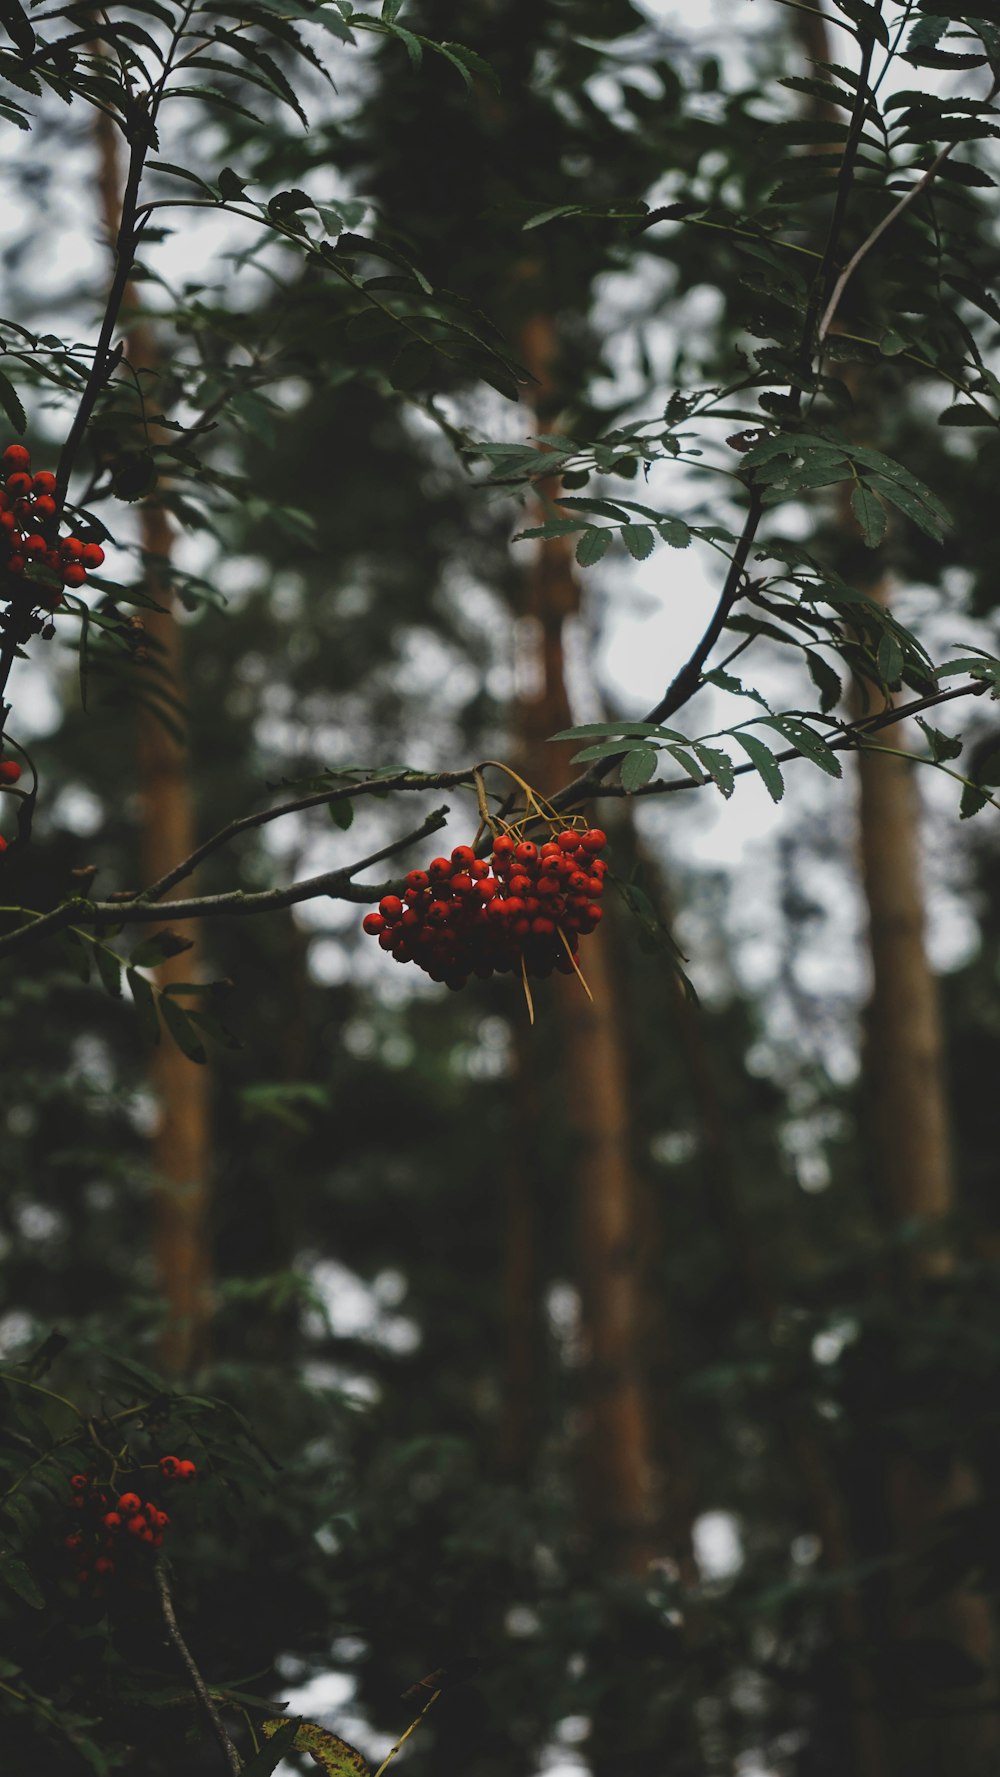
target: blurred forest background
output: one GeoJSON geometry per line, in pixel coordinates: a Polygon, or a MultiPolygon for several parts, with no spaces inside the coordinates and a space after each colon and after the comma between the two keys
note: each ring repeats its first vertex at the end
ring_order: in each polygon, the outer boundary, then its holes
{"type": "MultiPolygon", "coordinates": [[[[642,885],[644,918],[617,901],[588,948],[593,1004],[562,978],[539,989],[533,1030],[514,983],[475,983],[453,996],[364,943],[357,909],[339,903],[211,926],[175,970],[234,980],[223,1015],[244,1046],[212,1049],[207,1066],[137,1040],[134,1015],[41,950],[6,975],[0,1007],[6,1193],[0,1210],[4,1361],[59,1329],[82,1370],[90,1339],[242,1409],[281,1468],[254,1501],[203,1519],[174,1558],[177,1607],[204,1672],[324,1721],[378,1760],[413,1713],[400,1694],[436,1667],[449,1673],[441,1698],[399,1757],[415,1777],[983,1777],[1000,1769],[995,1611],[1000,1607],[1000,1334],[996,1181],[1000,842],[993,812],[960,826],[956,785],[915,785],[905,761],[869,758],[836,786],[799,763],[777,817],[758,783],[721,815],[714,793],[599,807],[618,877],[642,885]],[[676,934],[698,1002],[649,939],[650,909],[676,934]]],[[[779,73],[805,75],[824,49],[819,15],[780,8],[504,1],[463,9],[409,0],[404,23],[465,42],[497,67],[501,91],[469,94],[448,64],[375,42],[351,59],[297,141],[267,113],[198,123],[187,160],[370,201],[429,276],[486,311],[535,378],[519,409],[459,378],[432,401],[399,402],[338,288],[232,240],[233,261],[189,270],[168,243],[146,255],[141,349],[166,386],[193,306],[204,360],[244,339],[273,341],[288,369],[277,390],[246,385],[231,426],[202,448],[220,487],[246,474],[252,497],[212,505],[215,541],[177,531],[142,537],[196,577],[170,640],[150,622],[155,698],[95,652],[85,713],[73,668],[21,667],[20,723],[49,788],[17,893],[96,866],[98,885],[148,880],[199,834],[259,804],[265,787],[337,763],[445,765],[505,757],[544,791],[566,780],[570,747],[546,739],[573,721],[636,715],[684,653],[670,622],[700,624],[703,565],[666,550],[642,567],[617,548],[582,581],[566,543],[510,544],[525,514],[472,486],[461,456],[463,426],[510,437],[604,426],[663,401],[676,380],[724,382],[738,367],[753,302],[725,233],[697,227],[638,232],[583,217],[524,232],[543,208],[658,200],[667,176],[750,213],[784,148],[760,149],[779,73]],[[650,636],[676,652],[649,663],[650,636]]],[[[877,383],[852,369],[858,434],[905,457],[947,500],[957,523],[941,545],[901,523],[865,563],[843,510],[820,494],[786,517],[936,636],[996,646],[996,448],[938,428],[919,368],[888,358],[877,383]]],[[[37,326],[40,306],[92,325],[121,169],[92,124],[53,106],[48,158],[4,150],[6,311],[37,326]]],[[[202,869],[201,892],[315,870],[379,844],[413,812],[390,801],[362,806],[347,838],[321,809],[289,826],[249,832],[202,869]]],[[[165,1709],[142,1771],[219,1769],[217,1748],[188,1746],[165,1709]]],[[[24,1723],[13,1735],[11,1773],[82,1768],[56,1737],[41,1756],[24,1723]]],[[[51,1695],[67,1683],[64,1656],[22,1612],[15,1625],[51,1695]]],[[[979,190],[983,276],[998,264],[995,196],[979,190]]],[[[473,799],[451,793],[448,846],[472,836],[473,799]]],[[[774,682],[793,671],[774,642],[774,682]]],[[[981,757],[997,739],[980,711],[981,757]]],[[[47,417],[31,416],[41,462],[47,417]]]]}

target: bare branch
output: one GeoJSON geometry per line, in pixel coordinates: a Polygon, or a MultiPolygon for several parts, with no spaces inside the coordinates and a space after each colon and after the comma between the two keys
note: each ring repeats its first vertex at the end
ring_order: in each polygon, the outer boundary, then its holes
{"type": "Polygon", "coordinates": [[[921,178],[908,190],[894,207],[876,226],[853,254],[836,280],[829,301],[818,326],[817,341],[821,346],[832,325],[848,282],[862,261],[899,217],[933,181],[956,145],[951,142],[941,151],[921,178]]]}
{"type": "Polygon", "coordinates": [[[186,1669],[198,1702],[207,1719],[222,1751],[231,1777],[241,1777],[243,1764],[179,1628],[163,1564],[161,1557],[156,1563],[154,1573],[168,1635],[186,1669]]]}

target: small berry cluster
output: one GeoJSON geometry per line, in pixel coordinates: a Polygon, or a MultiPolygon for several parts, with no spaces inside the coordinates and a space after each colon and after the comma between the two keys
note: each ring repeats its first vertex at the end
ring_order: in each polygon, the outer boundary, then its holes
{"type": "MultiPolygon", "coordinates": [[[[118,1493],[89,1474],[72,1475],[69,1507],[75,1516],[72,1528],[64,1539],[64,1548],[74,1564],[77,1584],[98,1589],[126,1562],[147,1549],[161,1549],[170,1518],[154,1500],[146,1498],[133,1489],[118,1493]]],[[[165,1454],[155,1466],[164,1481],[192,1481],[197,1469],[192,1461],[165,1454]]],[[[136,1486],[144,1485],[137,1474],[136,1486]]]]}
{"type": "Polygon", "coordinates": [[[99,544],[70,535],[59,540],[55,474],[45,470],[32,475],[30,453],[24,445],[11,444],[1,453],[0,468],[4,486],[0,487],[0,599],[9,605],[0,622],[0,627],[20,643],[41,630],[51,634],[51,626],[36,611],[36,606],[53,613],[63,602],[63,588],[78,589],[84,585],[89,572],[102,566],[105,553],[99,544]]]}
{"type": "Polygon", "coordinates": [[[600,829],[579,830],[567,826],[540,846],[509,831],[495,835],[490,860],[477,858],[472,846],[456,846],[449,858],[434,858],[425,870],[410,871],[403,894],[383,897],[378,910],[365,916],[362,928],[399,962],[416,962],[432,979],[458,991],[472,974],[482,979],[516,970],[534,978],[575,971],[579,937],[593,932],[602,917],[600,902],[608,867],[601,855],[607,839],[600,829]]]}

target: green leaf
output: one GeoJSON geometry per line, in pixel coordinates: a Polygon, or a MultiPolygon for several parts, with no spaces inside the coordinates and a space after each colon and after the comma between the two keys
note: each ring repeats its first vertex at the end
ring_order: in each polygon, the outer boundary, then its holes
{"type": "MultiPolygon", "coordinates": [[[[243,1765],[243,1777],[270,1777],[287,1752],[293,1749],[300,1722],[282,1718],[270,1724],[270,1736],[266,1744],[243,1765]]],[[[268,1724],[264,1723],[264,1732],[268,1732],[268,1724]]]]}
{"type": "Polygon", "coordinates": [[[36,37],[27,15],[18,0],[0,0],[0,20],[18,49],[25,58],[32,58],[36,47],[36,37]]]}
{"type": "Polygon", "coordinates": [[[838,704],[842,694],[842,684],[839,676],[824,658],[813,650],[806,648],[805,653],[806,662],[811,677],[819,693],[821,713],[826,714],[838,704]]]}
{"type": "Polygon", "coordinates": [[[121,965],[119,957],[100,943],[94,945],[94,953],[99,975],[106,992],[111,996],[117,998],[121,998],[121,965]]]}
{"type": "Polygon", "coordinates": [[[980,789],[974,784],[969,783],[964,786],[960,802],[960,817],[963,821],[973,816],[989,804],[990,799],[986,791],[980,789]]]}
{"type": "Polygon", "coordinates": [[[887,516],[881,499],[866,484],[860,483],[854,488],[851,497],[852,510],[861,528],[865,543],[870,548],[876,548],[883,540],[887,525],[887,516]]]}
{"type": "Polygon", "coordinates": [[[349,829],[354,819],[355,811],[355,804],[354,799],[348,797],[332,801],[328,805],[329,815],[335,826],[344,831],[349,829]]]}
{"type": "Polygon", "coordinates": [[[963,750],[962,738],[949,736],[935,728],[918,715],[915,720],[923,732],[930,748],[932,758],[937,762],[957,758],[963,750]]]}
{"type": "Polygon", "coordinates": [[[694,741],[690,743],[692,752],[727,800],[733,793],[735,786],[735,775],[733,765],[729,755],[702,742],[694,741]]]}
{"type": "Polygon", "coordinates": [[[207,1061],[207,1053],[188,1015],[176,1001],[165,995],[160,995],[159,1008],[165,1027],[177,1046],[188,1059],[200,1065],[207,1061]]]}
{"type": "Polygon", "coordinates": [[[692,539],[692,530],[683,520],[673,517],[659,519],[657,526],[657,530],[665,542],[671,547],[681,549],[688,548],[692,539]]]}
{"type": "Polygon", "coordinates": [[[735,730],[731,736],[744,750],[765,784],[773,802],[780,802],[784,793],[784,782],[778,762],[771,750],[757,737],[744,730],[735,730]]]}
{"type": "Polygon", "coordinates": [[[126,969],[126,980],[132,995],[138,1021],[144,1036],[156,1045],[160,1039],[160,1028],[156,1005],[156,996],[149,982],[132,966],[126,969]]]}
{"type": "Polygon", "coordinates": [[[595,564],[607,554],[611,543],[612,532],[607,528],[593,527],[584,531],[577,544],[575,554],[576,561],[582,566],[590,566],[595,564]]]}
{"type": "Polygon", "coordinates": [[[643,560],[649,556],[655,545],[654,533],[649,525],[629,524],[622,527],[620,534],[621,538],[632,557],[637,560],[643,560]]]}
{"type": "Polygon", "coordinates": [[[842,775],[841,763],[836,753],[832,751],[823,738],[800,718],[785,714],[758,719],[778,732],[797,752],[831,776],[839,779],[842,775]]]}
{"type": "Polygon", "coordinates": [[[620,777],[623,786],[630,794],[652,779],[657,770],[658,756],[654,749],[647,747],[639,747],[628,753],[622,763],[620,777]]]}
{"type": "Polygon", "coordinates": [[[45,1604],[44,1596],[26,1565],[18,1559],[4,1551],[0,1553],[0,1581],[5,1584],[33,1609],[43,1609],[45,1604]]]}
{"type": "Polygon", "coordinates": [[[170,928],[161,930],[137,946],[131,957],[132,965],[141,968],[154,968],[167,959],[181,954],[193,948],[193,941],[185,938],[170,928]]]}
{"type": "Polygon", "coordinates": [[[880,639],[877,652],[877,668],[881,679],[888,686],[896,685],[900,680],[904,663],[902,651],[894,636],[887,632],[880,639]]]}
{"type": "Polygon", "coordinates": [[[25,433],[27,426],[27,418],[21,402],[12,384],[4,374],[0,373],[0,405],[14,428],[21,436],[25,433]]]}
{"type": "Polygon", "coordinates": [[[229,202],[237,201],[243,197],[247,187],[247,182],[230,167],[226,166],[220,171],[217,181],[218,190],[223,200],[229,202]]]}
{"type": "MultiPolygon", "coordinates": [[[[285,1749],[309,1753],[317,1765],[331,1777],[370,1777],[370,1767],[360,1752],[328,1730],[312,1722],[292,1723],[297,1730],[285,1749]]],[[[272,1746],[280,1731],[288,1726],[288,1718],[276,1718],[261,1723],[262,1732],[270,1739],[272,1746]]],[[[243,1775],[249,1777],[250,1766],[243,1775]]]]}
{"type": "Polygon", "coordinates": [[[544,210],[533,215],[522,226],[522,231],[526,232],[541,226],[550,221],[557,218],[584,214],[584,207],[578,204],[564,204],[544,210]]]}
{"type": "Polygon", "coordinates": [[[953,427],[995,427],[997,423],[993,416],[986,410],[970,403],[956,403],[943,411],[938,418],[938,425],[953,427]]]}

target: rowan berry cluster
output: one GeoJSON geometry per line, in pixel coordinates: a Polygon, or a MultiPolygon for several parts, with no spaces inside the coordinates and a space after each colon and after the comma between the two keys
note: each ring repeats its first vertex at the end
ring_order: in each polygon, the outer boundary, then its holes
{"type": "Polygon", "coordinates": [[[74,534],[59,539],[55,475],[47,470],[32,474],[30,453],[24,445],[9,444],[0,458],[0,599],[8,608],[0,617],[0,627],[18,643],[41,631],[52,633],[50,624],[37,611],[54,612],[63,603],[64,588],[77,589],[83,586],[89,572],[102,566],[105,551],[95,542],[86,542],[74,534]]]}
{"type": "Polygon", "coordinates": [[[122,1568],[134,1572],[149,1550],[161,1549],[171,1519],[155,1499],[144,1496],[164,1482],[189,1482],[197,1475],[194,1462],[167,1454],[150,1466],[156,1471],[156,1487],[143,1480],[143,1470],[134,1470],[133,1485],[123,1491],[88,1474],[75,1474],[70,1479],[71,1495],[68,1504],[73,1523],[64,1538],[64,1547],[73,1564],[75,1579],[79,1585],[100,1591],[105,1583],[122,1568]]]}
{"type": "Polygon", "coordinates": [[[388,895],[363,919],[363,929],[399,962],[414,962],[433,979],[457,991],[474,975],[485,980],[495,973],[521,972],[532,977],[574,972],[580,936],[593,932],[602,917],[601,898],[608,867],[601,855],[607,840],[602,830],[565,827],[539,846],[509,830],[495,835],[490,859],[478,858],[472,846],[457,846],[448,857],[434,858],[425,870],[410,871],[402,896],[388,895]]]}

